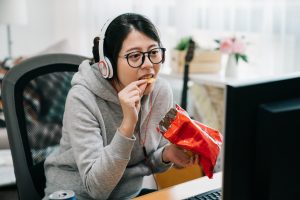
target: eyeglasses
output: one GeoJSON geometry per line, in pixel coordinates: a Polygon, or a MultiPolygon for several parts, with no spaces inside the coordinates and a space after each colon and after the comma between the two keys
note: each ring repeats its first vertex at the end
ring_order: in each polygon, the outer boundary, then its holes
{"type": "Polygon", "coordinates": [[[151,50],[147,52],[142,52],[138,51],[126,54],[124,57],[127,59],[127,63],[130,64],[128,65],[134,68],[138,68],[144,64],[146,53],[148,58],[152,64],[158,64],[164,61],[166,48],[155,48],[151,50]]]}

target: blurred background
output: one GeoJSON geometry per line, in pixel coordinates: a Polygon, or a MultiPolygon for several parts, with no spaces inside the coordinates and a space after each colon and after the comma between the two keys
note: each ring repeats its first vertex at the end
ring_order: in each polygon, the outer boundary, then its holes
{"type": "MultiPolygon", "coordinates": [[[[10,11],[0,14],[0,60],[5,59],[8,55],[7,23],[10,28],[11,52],[12,57],[24,56],[28,57],[45,52],[66,52],[79,54],[91,57],[92,40],[100,31],[102,24],[111,16],[125,12],[135,12],[146,15],[158,26],[164,46],[168,49],[167,54],[171,53],[171,49],[175,47],[180,38],[187,36],[193,36],[196,41],[205,48],[213,47],[215,39],[231,35],[243,35],[248,43],[247,54],[249,58],[249,63],[261,70],[266,70],[270,72],[279,71],[295,71],[300,70],[299,61],[300,63],[300,27],[298,22],[300,17],[300,1],[296,0],[180,0],[125,0],[116,0],[110,1],[102,0],[12,0],[8,2],[15,2],[14,11],[10,11]],[[3,20],[3,14],[11,18],[17,15],[21,15],[19,20],[3,20]]],[[[169,71],[171,58],[169,54],[164,70],[169,71]]]]}

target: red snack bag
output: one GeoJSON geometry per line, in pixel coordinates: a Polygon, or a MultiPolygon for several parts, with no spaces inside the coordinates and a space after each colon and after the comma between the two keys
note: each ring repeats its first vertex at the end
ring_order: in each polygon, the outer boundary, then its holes
{"type": "Polygon", "coordinates": [[[199,163],[202,167],[204,172],[209,178],[213,178],[213,170],[217,160],[218,155],[219,155],[222,143],[222,135],[218,131],[211,128],[197,121],[193,120],[189,117],[188,113],[178,105],[176,105],[176,109],[172,108],[160,122],[158,127],[158,131],[167,139],[172,143],[192,152],[199,155],[199,163]]]}

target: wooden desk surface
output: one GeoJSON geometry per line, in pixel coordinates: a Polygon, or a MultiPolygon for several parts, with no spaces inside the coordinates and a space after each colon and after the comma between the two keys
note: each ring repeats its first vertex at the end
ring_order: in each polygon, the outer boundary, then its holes
{"type": "Polygon", "coordinates": [[[207,176],[196,179],[180,184],[157,191],[134,199],[135,200],[155,200],[159,199],[168,200],[180,200],[208,191],[213,189],[220,188],[222,185],[222,174],[223,173],[219,172],[215,173],[213,179],[209,179],[206,177],[207,176]]]}

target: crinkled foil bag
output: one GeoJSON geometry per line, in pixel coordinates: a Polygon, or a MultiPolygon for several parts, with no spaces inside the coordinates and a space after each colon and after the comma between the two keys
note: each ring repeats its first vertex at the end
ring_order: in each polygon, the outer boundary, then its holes
{"type": "Polygon", "coordinates": [[[220,152],[222,143],[222,136],[220,132],[201,123],[197,121],[190,118],[187,112],[178,105],[176,105],[176,108],[171,108],[165,116],[159,123],[157,130],[167,139],[172,143],[175,144],[184,149],[192,152],[199,155],[199,162],[204,172],[209,178],[213,178],[213,170],[220,152]]]}

